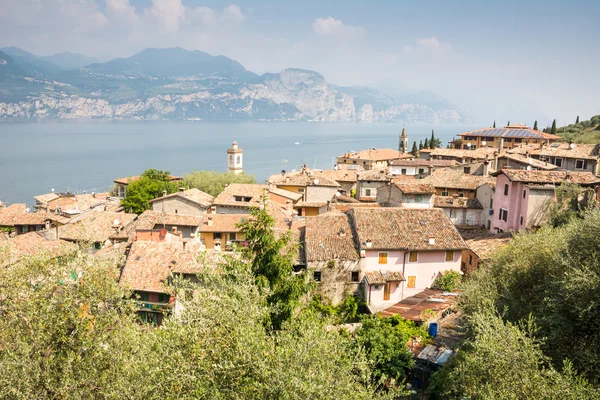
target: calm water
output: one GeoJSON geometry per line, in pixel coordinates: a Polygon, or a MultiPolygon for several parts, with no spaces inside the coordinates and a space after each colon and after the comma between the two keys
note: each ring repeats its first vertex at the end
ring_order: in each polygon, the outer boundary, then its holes
{"type": "MultiPolygon", "coordinates": [[[[226,148],[236,139],[244,150],[244,171],[255,175],[258,181],[263,181],[272,174],[297,168],[305,163],[310,167],[331,168],[335,157],[347,151],[371,148],[397,148],[402,126],[397,124],[356,124],[269,122],[230,122],[226,123],[151,121],[46,121],[42,122],[0,122],[0,140],[2,147],[0,158],[0,200],[9,203],[22,202],[34,204],[33,195],[50,192],[53,187],[57,192],[69,190],[77,193],[109,190],[114,178],[137,175],[149,168],[167,170],[176,175],[181,175],[194,170],[226,170],[226,148]]],[[[456,134],[476,127],[463,125],[406,125],[410,143],[430,137],[432,128],[445,145],[456,134]]]]}

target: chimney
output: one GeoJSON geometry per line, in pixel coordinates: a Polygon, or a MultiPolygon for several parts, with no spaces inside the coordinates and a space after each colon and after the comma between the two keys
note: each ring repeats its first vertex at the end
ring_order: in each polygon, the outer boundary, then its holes
{"type": "Polygon", "coordinates": [[[172,233],[175,234],[177,233],[177,228],[178,227],[174,226],[172,228],[172,233]]]}
{"type": "Polygon", "coordinates": [[[207,224],[208,226],[212,226],[213,224],[213,217],[208,217],[207,224]]]}
{"type": "Polygon", "coordinates": [[[185,188],[183,187],[179,187],[179,192],[184,192],[185,190],[185,188]]]}
{"type": "Polygon", "coordinates": [[[435,238],[431,237],[428,240],[429,245],[435,245],[435,238]]]}
{"type": "Polygon", "coordinates": [[[504,138],[499,138],[498,141],[498,149],[501,150],[504,148],[504,138]]]}
{"type": "Polygon", "coordinates": [[[216,211],[216,206],[211,206],[210,209],[210,214],[214,214],[218,213],[216,211]]]}

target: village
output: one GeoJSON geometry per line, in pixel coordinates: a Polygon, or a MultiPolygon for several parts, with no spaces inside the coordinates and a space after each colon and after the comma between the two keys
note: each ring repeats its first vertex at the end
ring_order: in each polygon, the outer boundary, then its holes
{"type": "MultiPolygon", "coordinates": [[[[35,196],[35,211],[22,204],[1,205],[0,216],[2,264],[6,266],[24,257],[42,253],[56,258],[82,247],[95,257],[114,257],[121,262],[119,284],[131,290],[139,301],[140,321],[160,325],[164,317],[181,309],[180,299],[166,288],[175,276],[191,279],[201,269],[214,268],[227,256],[234,256],[245,240],[239,226],[250,217],[254,208],[265,208],[274,219],[276,234],[288,232],[298,241],[300,250],[294,261],[296,271],[305,270],[323,298],[332,305],[340,304],[348,295],[361,298],[370,313],[386,316],[397,315],[420,324],[428,323],[434,337],[452,311],[458,293],[436,287],[436,280],[449,272],[468,276],[497,251],[509,243],[514,233],[536,229],[545,223],[547,206],[555,200],[557,188],[564,182],[571,183],[597,198],[600,193],[600,146],[561,141],[561,137],[516,124],[498,128],[487,128],[462,133],[445,148],[432,146],[409,152],[409,134],[404,128],[399,135],[397,149],[369,149],[341,154],[332,170],[317,170],[304,166],[298,170],[273,173],[264,184],[229,184],[216,196],[185,186],[181,177],[172,176],[168,179],[179,187],[178,191],[152,199],[149,209],[139,214],[131,213],[122,204],[130,184],[139,180],[139,176],[115,178],[112,193],[73,194],[52,192],[35,196]]],[[[229,173],[238,174],[243,172],[243,149],[235,142],[223,154],[229,173]]],[[[414,353],[419,357],[442,363],[449,358],[445,346],[432,347],[414,353]]]]}

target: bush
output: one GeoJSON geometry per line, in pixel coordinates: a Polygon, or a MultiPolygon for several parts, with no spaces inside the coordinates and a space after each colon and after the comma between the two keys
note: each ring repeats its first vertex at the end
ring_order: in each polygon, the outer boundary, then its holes
{"type": "Polygon", "coordinates": [[[451,270],[446,271],[441,273],[435,280],[432,286],[433,289],[445,290],[446,291],[451,292],[459,288],[462,280],[462,276],[459,272],[451,270]]]}

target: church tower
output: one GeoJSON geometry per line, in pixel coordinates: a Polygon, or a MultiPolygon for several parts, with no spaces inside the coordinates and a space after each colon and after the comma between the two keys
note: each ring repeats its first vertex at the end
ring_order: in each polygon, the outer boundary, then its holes
{"type": "Polygon", "coordinates": [[[399,138],[399,152],[401,153],[405,153],[409,152],[408,145],[408,136],[404,127],[399,138]]]}
{"type": "Polygon", "coordinates": [[[227,149],[228,165],[228,172],[232,172],[236,174],[239,174],[243,172],[242,166],[243,158],[243,149],[238,147],[238,144],[235,140],[232,144],[232,147],[227,149]]]}

